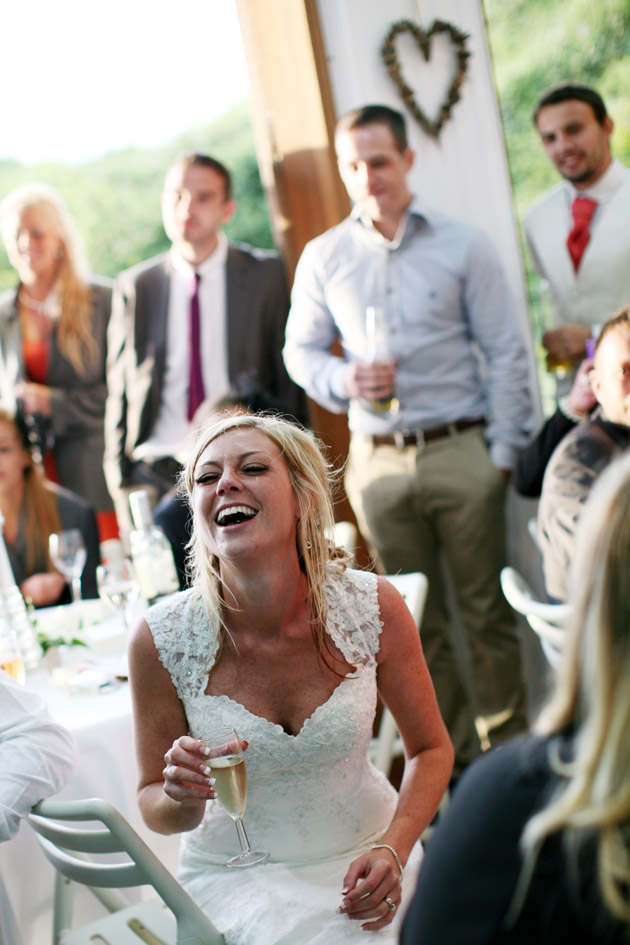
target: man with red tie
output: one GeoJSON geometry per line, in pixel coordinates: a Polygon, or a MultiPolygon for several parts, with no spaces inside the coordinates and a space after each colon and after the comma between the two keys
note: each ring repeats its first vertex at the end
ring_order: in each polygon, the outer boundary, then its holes
{"type": "Polygon", "coordinates": [[[605,317],[630,301],[630,172],[611,156],[610,141],[613,124],[600,95],[594,90],[580,83],[566,82],[547,90],[538,101],[534,114],[534,120],[547,154],[564,179],[540,198],[527,214],[524,221],[525,233],[537,270],[548,283],[552,295],[557,326],[545,332],[543,341],[550,363],[571,359],[578,363],[585,355],[585,340],[592,334],[596,335],[605,317]]]}
{"type": "Polygon", "coordinates": [[[157,499],[166,492],[176,479],[189,444],[193,414],[203,399],[217,400],[228,395],[246,403],[255,397],[304,420],[304,395],[289,379],[281,357],[289,301],[283,265],[276,254],[228,241],[221,228],[232,218],[235,210],[230,173],[217,159],[195,153],[178,156],[167,172],[162,200],[163,225],[172,245],[171,250],[120,274],[115,284],[108,338],[108,390],[105,421],[105,474],[123,532],[130,527],[126,496],[131,489],[149,488],[157,499]]]}

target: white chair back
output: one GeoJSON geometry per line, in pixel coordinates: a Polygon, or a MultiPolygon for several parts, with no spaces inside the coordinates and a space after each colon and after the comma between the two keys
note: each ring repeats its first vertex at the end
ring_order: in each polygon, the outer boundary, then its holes
{"type": "Polygon", "coordinates": [[[566,604],[554,604],[537,600],[530,586],[518,571],[511,567],[504,567],[501,572],[501,585],[505,597],[515,611],[525,616],[530,626],[538,636],[544,653],[552,668],[558,669],[561,659],[561,651],[565,634],[564,627],[570,613],[570,606],[566,604]]]}
{"type": "Polygon", "coordinates": [[[142,942],[163,945],[224,945],[224,938],[118,811],[100,798],[74,801],[41,801],[27,818],[47,858],[57,870],[53,924],[53,945],[103,945],[138,945],[142,942]],[[79,929],[71,929],[72,885],[68,880],[87,886],[112,913],[79,929]],[[118,891],[118,887],[152,885],[161,898],[130,905],[118,891]],[[104,862],[96,857],[111,853],[126,853],[124,862],[104,862]],[[82,824],[100,822],[101,828],[69,826],[68,822],[82,824]]]}
{"type": "Polygon", "coordinates": [[[428,591],[428,579],[422,572],[413,572],[411,573],[392,575],[386,575],[387,579],[399,592],[404,599],[420,631],[421,621],[428,591]]]}
{"type": "MultiPolygon", "coordinates": [[[[371,742],[370,749],[370,759],[377,768],[389,777],[394,758],[404,754],[404,750],[394,718],[387,707],[383,708],[378,734],[371,742]]],[[[406,602],[419,630],[428,590],[428,579],[423,573],[414,572],[406,574],[390,575],[385,576],[399,592],[406,602]]]]}

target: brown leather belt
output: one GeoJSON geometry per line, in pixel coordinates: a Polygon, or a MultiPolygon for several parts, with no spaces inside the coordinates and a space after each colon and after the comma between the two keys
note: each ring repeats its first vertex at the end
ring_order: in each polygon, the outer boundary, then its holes
{"type": "Polygon", "coordinates": [[[373,435],[369,437],[374,445],[387,445],[401,449],[411,446],[423,446],[425,443],[476,427],[485,426],[485,422],[482,418],[457,421],[437,427],[411,432],[401,431],[388,435],[373,435]]]}

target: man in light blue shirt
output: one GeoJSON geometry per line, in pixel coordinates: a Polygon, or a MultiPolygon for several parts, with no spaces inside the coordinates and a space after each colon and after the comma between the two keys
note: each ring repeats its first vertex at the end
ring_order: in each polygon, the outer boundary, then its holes
{"type": "Polygon", "coordinates": [[[526,728],[520,649],[513,616],[500,591],[499,573],[504,561],[504,503],[506,486],[519,449],[526,444],[533,423],[525,348],[510,307],[504,275],[492,245],[481,231],[423,206],[408,190],[407,175],[413,163],[402,115],[384,106],[366,106],[341,118],[335,135],[339,170],[354,207],[348,218],[307,245],[296,272],[283,356],[290,375],[316,401],[333,412],[349,412],[351,443],[345,487],[361,528],[389,572],[422,570],[429,577],[429,594],[422,626],[423,644],[442,711],[456,750],[456,774],[480,751],[475,722],[493,740],[510,736],[526,728]],[[475,691],[469,698],[452,641],[440,560],[443,551],[450,569],[471,651],[475,691]],[[383,311],[387,328],[376,355],[367,348],[366,311],[373,317],[383,311]],[[336,338],[342,343],[343,357],[333,356],[329,349],[336,338]]]}

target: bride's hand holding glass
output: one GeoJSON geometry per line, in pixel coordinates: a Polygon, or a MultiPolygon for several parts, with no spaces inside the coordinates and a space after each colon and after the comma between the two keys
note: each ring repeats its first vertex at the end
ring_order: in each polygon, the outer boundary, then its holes
{"type": "Polygon", "coordinates": [[[215,782],[208,764],[208,748],[200,741],[186,735],[176,739],[172,746],[164,755],[165,766],[163,770],[164,792],[172,799],[179,802],[198,800],[203,802],[214,799],[218,796],[213,786],[215,782]]]}
{"type": "Polygon", "coordinates": [[[205,801],[217,798],[228,815],[234,820],[241,849],[241,853],[227,861],[226,865],[234,868],[251,866],[269,859],[269,852],[252,851],[242,819],[246,807],[247,785],[244,753],[248,743],[240,740],[234,731],[216,733],[210,747],[198,740],[185,735],[178,738],[164,756],[166,766],[163,771],[165,793],[174,800],[182,802],[200,801],[205,808],[205,801]]]}

